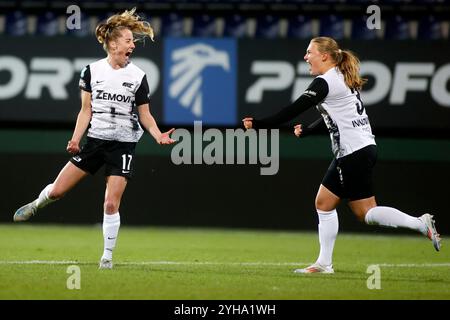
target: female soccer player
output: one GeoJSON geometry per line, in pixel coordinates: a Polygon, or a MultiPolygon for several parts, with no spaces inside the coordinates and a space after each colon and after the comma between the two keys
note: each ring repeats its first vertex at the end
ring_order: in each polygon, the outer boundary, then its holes
{"type": "MultiPolygon", "coordinates": [[[[330,133],[332,148],[335,157],[323,179],[318,191],[315,202],[319,220],[318,229],[319,233],[320,251],[317,261],[307,268],[294,270],[298,273],[333,273],[332,256],[335,241],[338,231],[338,219],[336,208],[342,199],[348,199],[348,205],[361,222],[395,228],[400,227],[412,229],[422,233],[432,240],[435,250],[440,251],[440,238],[434,225],[433,215],[425,214],[420,217],[413,217],[394,208],[377,205],[372,186],[372,171],[377,159],[377,148],[368,117],[365,111],[359,92],[366,81],[359,76],[359,60],[352,52],[340,49],[336,41],[328,37],[318,37],[311,40],[303,59],[310,65],[310,74],[316,76],[305,92],[292,104],[273,116],[259,120],[249,117],[242,119],[245,129],[275,127],[294,118],[311,107],[316,105],[330,133]]],[[[293,129],[296,136],[306,133],[299,124],[293,129]]]]}
{"type": "Polygon", "coordinates": [[[107,57],[92,63],[82,70],[79,85],[81,92],[81,108],[71,140],[67,143],[67,151],[73,156],[59,174],[54,182],[43,189],[36,200],[18,209],[14,215],[13,221],[26,221],[38,211],[50,203],[61,198],[88,174],[94,174],[105,164],[106,187],[103,222],[104,251],[100,261],[100,268],[112,269],[112,253],[116,243],[120,224],[119,205],[128,180],[132,177],[135,147],[143,133],[143,126],[160,145],[172,144],[176,141],[169,137],[175,128],[162,134],[149,110],[149,89],[145,73],[129,60],[135,48],[135,41],[144,40],[147,36],[153,40],[153,30],[148,22],[140,20],[134,9],[110,17],[96,27],[96,37],[107,53],[107,57]],[[86,142],[81,149],[79,144],[87,129],[86,142]]]}

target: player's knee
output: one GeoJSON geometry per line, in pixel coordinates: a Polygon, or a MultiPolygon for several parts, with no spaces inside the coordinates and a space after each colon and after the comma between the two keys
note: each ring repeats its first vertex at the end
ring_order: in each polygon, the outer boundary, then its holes
{"type": "Polygon", "coordinates": [[[351,209],[359,222],[365,222],[365,218],[367,213],[373,206],[368,205],[366,206],[357,206],[351,207],[351,209]]]}
{"type": "Polygon", "coordinates": [[[65,196],[65,192],[57,188],[53,187],[48,193],[48,197],[52,200],[58,200],[65,196]]]}
{"type": "Polygon", "coordinates": [[[359,212],[354,212],[354,213],[356,217],[359,222],[365,222],[365,220],[366,212],[362,211],[357,211],[359,212]]]}
{"type": "Polygon", "coordinates": [[[104,203],[104,211],[107,213],[114,213],[118,211],[119,207],[119,202],[112,199],[106,199],[104,203]]]}
{"type": "Polygon", "coordinates": [[[334,203],[332,203],[324,198],[322,197],[316,197],[315,201],[315,205],[316,209],[323,211],[330,211],[335,209],[334,203]]]}

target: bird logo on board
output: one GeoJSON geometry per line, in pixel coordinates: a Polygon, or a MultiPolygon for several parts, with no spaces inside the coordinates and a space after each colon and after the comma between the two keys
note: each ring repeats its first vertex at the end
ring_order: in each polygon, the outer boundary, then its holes
{"type": "Polygon", "coordinates": [[[205,124],[214,125],[235,124],[236,120],[236,45],[234,39],[168,39],[165,43],[165,57],[164,82],[165,86],[164,93],[164,122],[172,124],[191,124],[195,121],[201,120],[205,124]]]}

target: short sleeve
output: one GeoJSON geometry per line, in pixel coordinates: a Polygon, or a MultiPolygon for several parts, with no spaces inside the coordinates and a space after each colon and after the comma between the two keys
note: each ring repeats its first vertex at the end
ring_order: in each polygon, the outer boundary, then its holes
{"type": "Polygon", "coordinates": [[[138,89],[136,92],[135,96],[135,100],[136,106],[137,106],[149,103],[150,102],[149,95],[149,88],[146,76],[145,74],[138,89]]]}
{"type": "Polygon", "coordinates": [[[81,71],[79,83],[79,88],[83,90],[88,92],[92,92],[91,85],[91,77],[90,68],[88,64],[82,71],[81,71]]]}

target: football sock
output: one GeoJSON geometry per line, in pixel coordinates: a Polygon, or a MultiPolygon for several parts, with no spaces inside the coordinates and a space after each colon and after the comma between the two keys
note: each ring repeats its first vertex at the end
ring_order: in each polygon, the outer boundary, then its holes
{"type": "Polygon", "coordinates": [[[370,209],[366,214],[365,222],[370,225],[378,225],[382,226],[395,228],[399,227],[406,228],[418,231],[423,233],[426,227],[419,218],[411,216],[398,210],[394,208],[382,206],[378,206],[370,209]]]}
{"type": "Polygon", "coordinates": [[[103,224],[104,249],[103,255],[101,259],[112,260],[113,251],[115,247],[119,229],[120,225],[120,215],[118,211],[117,213],[109,215],[105,213],[104,215],[103,224]]]}
{"type": "Polygon", "coordinates": [[[338,231],[339,225],[337,213],[335,209],[331,211],[324,211],[317,209],[319,221],[318,229],[319,233],[320,251],[319,256],[316,262],[317,263],[323,266],[332,266],[332,258],[334,246],[338,231]]]}
{"type": "Polygon", "coordinates": [[[37,200],[36,201],[36,207],[40,209],[44,207],[50,203],[55,201],[58,199],[50,199],[48,195],[50,191],[53,186],[53,184],[49,184],[43,189],[39,195],[37,200]]]}

